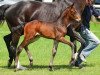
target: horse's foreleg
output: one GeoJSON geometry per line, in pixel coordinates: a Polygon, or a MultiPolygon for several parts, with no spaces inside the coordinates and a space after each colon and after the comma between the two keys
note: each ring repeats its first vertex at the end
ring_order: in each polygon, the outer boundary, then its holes
{"type": "MultiPolygon", "coordinates": [[[[77,58],[77,57],[85,46],[85,40],[74,30],[73,29],[74,37],[73,39],[75,40],[75,39],[81,43],[81,46],[78,51],[80,52],[75,52],[74,54],[75,58],[72,60],[71,60],[70,64],[73,65],[74,65],[77,58]]],[[[74,42],[73,40],[72,42],[74,42]]],[[[75,45],[75,44],[74,43],[74,45],[75,45]]]]}
{"type": "Polygon", "coordinates": [[[85,44],[86,44],[84,39],[75,31],[73,31],[74,33],[74,35],[77,41],[79,41],[81,44],[81,46],[78,51],[78,54],[80,54],[82,50],[85,46],[85,44]]]}
{"type": "Polygon", "coordinates": [[[11,66],[13,59],[13,54],[11,49],[10,48],[10,44],[12,40],[12,35],[10,34],[7,35],[3,37],[5,38],[3,38],[6,44],[6,46],[8,50],[9,55],[8,66],[9,68],[11,66]]]}
{"type": "Polygon", "coordinates": [[[28,46],[26,46],[24,47],[27,54],[30,62],[30,66],[34,65],[33,64],[33,60],[32,55],[28,48],[28,46]]]}
{"type": "Polygon", "coordinates": [[[78,52],[77,51],[77,45],[76,40],[74,36],[72,36],[74,37],[70,36],[70,41],[73,42],[74,46],[74,53],[78,52]]]}
{"type": "Polygon", "coordinates": [[[75,60],[77,59],[77,51],[76,40],[74,31],[72,27],[70,26],[66,29],[68,29],[67,35],[71,36],[70,37],[70,41],[73,42],[74,46],[74,50],[73,51],[75,59],[74,57],[74,59],[72,58],[71,57],[70,63],[71,65],[74,61],[75,60]]]}
{"type": "Polygon", "coordinates": [[[55,40],[54,40],[52,52],[52,55],[49,66],[49,70],[52,70],[53,61],[57,51],[58,45],[59,42],[55,40]]]}
{"type": "Polygon", "coordinates": [[[77,58],[78,53],[77,52],[77,48],[76,43],[77,45],[75,37],[70,36],[70,41],[73,42],[74,46],[74,57],[76,58],[72,59],[72,57],[69,64],[71,65],[74,65],[74,63],[77,58]]]}

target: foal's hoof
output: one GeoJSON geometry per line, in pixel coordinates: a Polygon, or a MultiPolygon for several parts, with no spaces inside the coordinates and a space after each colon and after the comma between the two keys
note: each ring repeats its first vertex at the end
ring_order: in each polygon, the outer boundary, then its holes
{"type": "Polygon", "coordinates": [[[32,67],[33,65],[33,63],[29,63],[31,64],[28,66],[32,67]]]}
{"type": "Polygon", "coordinates": [[[14,71],[14,72],[18,71],[17,67],[14,71]]]}
{"type": "Polygon", "coordinates": [[[53,71],[55,70],[51,67],[53,66],[49,66],[49,71],[53,71]]]}
{"type": "Polygon", "coordinates": [[[70,61],[70,64],[69,62],[70,67],[73,67],[75,65],[75,61],[70,61]]]}

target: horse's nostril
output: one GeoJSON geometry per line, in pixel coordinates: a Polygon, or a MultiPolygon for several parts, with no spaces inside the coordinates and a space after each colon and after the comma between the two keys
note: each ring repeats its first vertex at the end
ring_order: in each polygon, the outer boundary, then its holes
{"type": "Polygon", "coordinates": [[[80,19],[76,19],[77,22],[80,22],[82,20],[80,19]]]}

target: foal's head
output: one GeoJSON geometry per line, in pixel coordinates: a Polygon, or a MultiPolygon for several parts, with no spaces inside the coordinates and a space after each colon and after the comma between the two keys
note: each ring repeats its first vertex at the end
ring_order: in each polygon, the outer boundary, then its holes
{"type": "Polygon", "coordinates": [[[81,21],[81,17],[77,10],[75,8],[73,3],[72,5],[66,8],[64,12],[63,12],[61,16],[64,22],[66,23],[68,21],[75,21],[80,22],[81,21]]]}

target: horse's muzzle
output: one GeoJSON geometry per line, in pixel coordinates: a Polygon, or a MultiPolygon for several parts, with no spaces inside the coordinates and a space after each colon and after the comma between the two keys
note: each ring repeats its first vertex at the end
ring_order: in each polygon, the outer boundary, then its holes
{"type": "Polygon", "coordinates": [[[76,19],[77,22],[81,22],[81,19],[76,19]]]}

